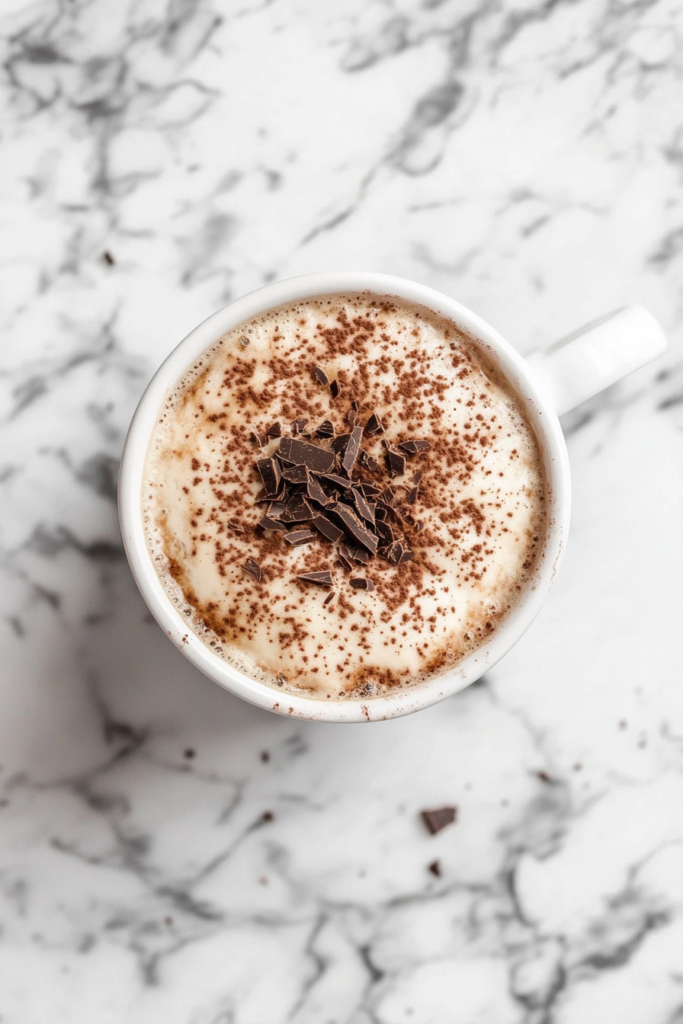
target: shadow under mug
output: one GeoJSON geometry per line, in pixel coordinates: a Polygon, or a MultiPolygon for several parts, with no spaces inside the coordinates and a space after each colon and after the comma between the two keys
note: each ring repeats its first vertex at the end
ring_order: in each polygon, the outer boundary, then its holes
{"type": "Polygon", "coordinates": [[[566,445],[557,417],[661,354],[667,345],[662,329],[652,315],[642,307],[630,306],[605,316],[526,360],[489,324],[456,301],[421,284],[388,275],[360,272],[333,272],[308,275],[268,285],[225,306],[203,322],[174,349],[154,375],[136,409],[125,443],[119,481],[119,513],[125,550],[138,587],[154,617],[183,655],[215,682],[253,704],[281,714],[315,721],[362,722],[388,719],[421,710],[465,688],[498,662],[523,635],[541,608],[554,579],[566,544],[570,515],[570,474],[566,445]],[[508,381],[523,404],[540,444],[547,483],[548,531],[545,547],[534,577],[519,602],[500,624],[492,638],[454,667],[422,683],[373,698],[327,701],[281,692],[238,671],[211,650],[191,629],[166,593],[154,567],[145,539],[142,509],[144,467],[150,436],[168,392],[204,351],[232,329],[258,315],[285,304],[330,294],[360,292],[417,303],[448,319],[473,339],[508,381]]]}

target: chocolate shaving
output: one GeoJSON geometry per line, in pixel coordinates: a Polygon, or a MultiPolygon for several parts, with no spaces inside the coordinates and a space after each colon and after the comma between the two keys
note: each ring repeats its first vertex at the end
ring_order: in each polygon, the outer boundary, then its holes
{"type": "Polygon", "coordinates": [[[276,438],[281,437],[282,431],[280,422],[275,422],[272,426],[267,429],[266,433],[269,438],[276,438]]]}
{"type": "Polygon", "coordinates": [[[282,471],[282,477],[287,481],[294,484],[307,484],[309,479],[308,468],[304,465],[296,465],[292,466],[286,466],[282,471]]]}
{"type": "Polygon", "coordinates": [[[407,504],[411,505],[415,504],[417,498],[418,490],[418,486],[413,487],[406,493],[405,500],[407,504]]]}
{"type": "Polygon", "coordinates": [[[397,449],[392,446],[388,448],[386,453],[389,469],[392,475],[397,476],[405,474],[406,461],[406,457],[397,449]]]}
{"type": "Polygon", "coordinates": [[[337,551],[337,556],[340,563],[346,570],[350,571],[352,568],[352,561],[347,553],[348,549],[344,545],[337,551]]]}
{"type": "Polygon", "coordinates": [[[378,521],[375,525],[378,534],[387,545],[392,545],[395,539],[393,531],[390,525],[386,522],[378,521]]]}
{"type": "Polygon", "coordinates": [[[423,471],[418,471],[412,476],[412,481],[413,485],[418,486],[421,482],[424,475],[423,471]]]}
{"type": "Polygon", "coordinates": [[[309,476],[306,493],[307,497],[323,507],[333,504],[336,499],[332,498],[324,489],[316,476],[309,476]]]}
{"type": "Polygon", "coordinates": [[[365,456],[363,460],[363,463],[369,472],[378,472],[380,468],[380,464],[377,459],[364,453],[365,456]]]}
{"type": "Polygon", "coordinates": [[[398,564],[403,564],[409,561],[412,561],[414,557],[414,551],[406,549],[401,553],[398,564]]]}
{"type": "Polygon", "coordinates": [[[371,556],[364,548],[356,547],[352,549],[352,557],[355,562],[362,564],[369,564],[371,556]]]}
{"type": "Polygon", "coordinates": [[[363,428],[355,425],[350,433],[340,435],[332,441],[331,448],[340,458],[342,468],[349,477],[356,463],[359,453],[363,435],[363,428]]]}
{"type": "Polygon", "coordinates": [[[358,424],[359,420],[358,414],[355,410],[351,409],[347,414],[346,418],[350,425],[354,427],[358,424]]]}
{"type": "Polygon", "coordinates": [[[284,539],[286,543],[292,546],[298,546],[302,544],[307,543],[314,539],[316,535],[313,530],[306,529],[302,529],[289,532],[285,534],[284,539]]]}
{"type": "Polygon", "coordinates": [[[311,472],[323,474],[328,473],[333,469],[335,461],[334,453],[312,444],[293,438],[285,437],[281,440],[277,455],[287,462],[306,466],[311,472]]]}
{"type": "Polygon", "coordinates": [[[317,382],[323,386],[329,386],[329,379],[325,373],[321,368],[317,366],[313,368],[313,375],[317,382]]]}
{"type": "Polygon", "coordinates": [[[333,579],[330,571],[321,571],[315,572],[299,574],[297,578],[304,582],[331,588],[333,585],[333,579]]]}
{"type": "Polygon", "coordinates": [[[335,543],[343,537],[343,531],[324,515],[316,515],[311,521],[311,525],[321,533],[330,542],[335,543]]]}
{"type": "Polygon", "coordinates": [[[441,878],[442,872],[440,862],[438,859],[431,862],[428,866],[428,871],[437,878],[441,878]]]}
{"type": "Polygon", "coordinates": [[[334,592],[330,592],[327,596],[323,602],[323,607],[327,606],[330,604],[334,597],[334,592]]]}
{"type": "Polygon", "coordinates": [[[303,522],[311,519],[313,515],[312,509],[302,494],[295,494],[290,499],[287,504],[285,511],[279,517],[281,521],[286,523],[295,522],[303,522]]]}
{"type": "Polygon", "coordinates": [[[267,530],[273,530],[281,532],[286,530],[286,526],[279,521],[266,514],[259,522],[258,526],[267,530]]]}
{"type": "Polygon", "coordinates": [[[291,428],[292,432],[295,436],[303,432],[308,422],[308,418],[298,418],[291,422],[291,428]]]}
{"type": "Polygon", "coordinates": [[[235,519],[228,519],[227,524],[231,529],[238,533],[245,533],[245,528],[239,521],[235,519]]]}
{"type": "Polygon", "coordinates": [[[241,566],[242,570],[259,583],[263,580],[263,571],[257,562],[252,558],[248,558],[246,562],[241,566]]]}
{"type": "Polygon", "coordinates": [[[355,589],[370,591],[374,590],[374,582],[370,579],[354,577],[349,580],[350,586],[355,589]]]}
{"type": "Polygon", "coordinates": [[[348,479],[335,474],[330,474],[327,473],[323,474],[319,474],[323,480],[325,480],[332,484],[336,489],[349,490],[352,486],[352,482],[348,479]]]}
{"type": "Polygon", "coordinates": [[[358,412],[361,406],[359,401],[357,399],[353,399],[351,402],[351,406],[353,411],[358,412]]]}
{"type": "Polygon", "coordinates": [[[330,387],[331,397],[334,399],[338,398],[341,392],[341,388],[337,380],[335,380],[330,383],[330,387]]]}
{"type": "Polygon", "coordinates": [[[418,533],[422,532],[424,529],[424,523],[421,521],[417,521],[415,525],[415,532],[418,533]]]}
{"type": "Polygon", "coordinates": [[[268,438],[266,434],[254,429],[252,429],[250,433],[251,438],[255,441],[258,447],[265,447],[268,442],[268,438]]]}
{"type": "Polygon", "coordinates": [[[365,435],[372,436],[384,432],[384,428],[376,412],[373,411],[365,427],[365,435]]]}
{"type": "Polygon", "coordinates": [[[375,483],[364,482],[359,485],[359,488],[362,492],[366,498],[373,497],[381,493],[381,488],[376,485],[375,483]]]}
{"type": "Polygon", "coordinates": [[[431,443],[426,440],[420,440],[412,439],[401,443],[397,446],[409,455],[414,455],[429,450],[431,447],[431,443]]]}
{"type": "Polygon", "coordinates": [[[373,554],[376,552],[378,544],[378,537],[364,526],[349,506],[339,502],[331,507],[331,511],[337,516],[348,533],[361,545],[367,549],[373,554]]]}
{"type": "Polygon", "coordinates": [[[386,560],[394,564],[398,565],[401,559],[403,552],[403,546],[399,541],[395,541],[385,550],[384,555],[386,560]]]}
{"type": "Polygon", "coordinates": [[[273,518],[279,518],[285,510],[287,505],[286,501],[282,500],[280,501],[274,501],[270,504],[267,515],[273,518]]]}
{"type": "Polygon", "coordinates": [[[355,486],[352,490],[352,495],[354,503],[361,517],[374,526],[375,524],[375,513],[376,505],[368,502],[360,491],[355,486]]]}
{"type": "Polygon", "coordinates": [[[330,420],[325,420],[320,425],[315,432],[316,436],[320,438],[329,438],[334,436],[334,427],[330,420]]]}
{"type": "Polygon", "coordinates": [[[433,810],[422,810],[421,816],[424,823],[430,834],[435,835],[456,820],[457,810],[456,806],[447,806],[433,810]]]}
{"type": "Polygon", "coordinates": [[[256,466],[262,479],[266,495],[273,495],[277,494],[281,479],[281,471],[279,462],[275,459],[271,458],[257,460],[256,466]]]}

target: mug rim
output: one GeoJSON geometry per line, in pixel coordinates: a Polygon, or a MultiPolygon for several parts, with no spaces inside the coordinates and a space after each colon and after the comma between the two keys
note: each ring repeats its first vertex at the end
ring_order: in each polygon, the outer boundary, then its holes
{"type": "Polygon", "coordinates": [[[504,656],[524,634],[538,614],[553,582],[566,545],[570,514],[570,479],[568,453],[557,415],[542,391],[534,382],[533,370],[499,332],[462,304],[436,290],[408,279],[372,272],[338,271],[304,275],[268,284],[228,303],[205,319],[175,346],[153,375],[136,408],[124,444],[119,477],[119,516],[125,552],[139,590],[155,619],[175,645],[203,673],[229,691],[255,705],[280,714],[308,720],[347,723],[384,720],[413,713],[445,699],[473,683],[504,656]],[[142,488],[145,462],[151,433],[168,392],[204,351],[231,330],[255,316],[291,302],[333,294],[362,292],[417,303],[451,320],[468,335],[501,370],[522,403],[533,426],[542,453],[547,490],[547,530],[545,546],[523,596],[494,632],[493,637],[457,664],[432,679],[378,697],[332,701],[291,694],[250,678],[219,657],[192,629],[167,594],[156,571],[145,538],[142,508],[142,488]]]}

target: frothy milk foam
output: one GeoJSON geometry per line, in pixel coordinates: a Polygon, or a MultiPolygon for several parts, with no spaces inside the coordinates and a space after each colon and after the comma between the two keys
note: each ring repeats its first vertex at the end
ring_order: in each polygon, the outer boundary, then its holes
{"type": "MultiPolygon", "coordinates": [[[[171,391],[158,418],[147,455],[142,499],[147,542],[164,587],[191,627],[216,654],[252,677],[275,688],[324,700],[367,699],[441,674],[488,640],[530,583],[546,537],[546,487],[538,442],[516,395],[477,345],[448,320],[419,306],[366,293],[335,295],[297,302],[268,312],[231,331],[205,353],[171,391]],[[254,463],[277,452],[281,438],[269,438],[263,448],[254,436],[280,422],[283,437],[302,430],[309,442],[329,450],[332,440],[315,434],[318,425],[330,420],[336,436],[348,434],[356,420],[363,427],[374,413],[384,429],[362,438],[362,453],[351,474],[355,482],[383,488],[391,509],[376,506],[407,561],[387,561],[386,526],[377,555],[346,568],[339,562],[339,546],[319,534],[301,546],[289,546],[282,533],[257,526],[270,505],[256,500],[264,491],[254,463]],[[405,457],[405,473],[393,475],[386,448],[413,439],[426,440],[430,448],[405,457]],[[330,570],[332,589],[301,581],[299,575],[330,570]],[[313,372],[316,367],[339,386],[338,397],[313,372]],[[242,567],[252,558],[263,574],[259,582],[242,567]],[[369,580],[373,590],[353,589],[350,579],[369,580]]],[[[326,487],[331,496],[347,503],[352,492],[326,487]]],[[[286,530],[306,529],[306,522],[286,526],[286,530]]]]}

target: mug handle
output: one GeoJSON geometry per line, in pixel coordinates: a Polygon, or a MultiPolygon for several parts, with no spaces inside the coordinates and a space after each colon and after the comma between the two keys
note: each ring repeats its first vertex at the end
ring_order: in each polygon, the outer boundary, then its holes
{"type": "Polygon", "coordinates": [[[666,348],[666,337],[656,318],[645,307],[633,305],[621,308],[595,321],[553,344],[545,350],[531,353],[527,358],[535,379],[549,398],[558,415],[563,414],[662,354],[666,348]]]}

